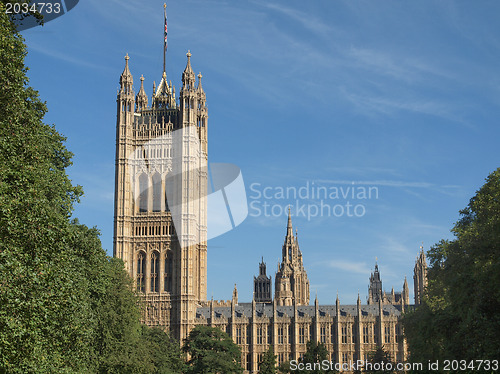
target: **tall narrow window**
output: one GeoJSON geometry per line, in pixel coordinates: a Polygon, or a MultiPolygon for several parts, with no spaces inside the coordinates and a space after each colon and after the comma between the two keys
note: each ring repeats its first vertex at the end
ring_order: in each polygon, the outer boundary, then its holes
{"type": "Polygon", "coordinates": [[[300,344],[304,344],[305,342],[305,329],[302,325],[300,328],[299,326],[299,342],[300,344]]]}
{"type": "Polygon", "coordinates": [[[385,334],[384,333],[385,337],[385,343],[390,343],[391,341],[390,326],[385,326],[384,330],[385,334]]]}
{"type": "Polygon", "coordinates": [[[347,326],[344,325],[341,329],[342,337],[342,343],[345,344],[347,343],[347,326]]]}
{"type": "Polygon", "coordinates": [[[148,179],[147,175],[143,173],[143,174],[140,175],[139,180],[139,211],[142,212],[147,212],[148,210],[148,179]]]}
{"type": "Polygon", "coordinates": [[[146,265],[145,254],[141,251],[138,256],[137,265],[137,289],[140,293],[145,291],[145,278],[144,280],[145,274],[146,265]]]}
{"type": "Polygon", "coordinates": [[[326,328],[325,326],[321,326],[320,329],[320,339],[321,343],[326,343],[326,328]]]}
{"type": "Polygon", "coordinates": [[[172,263],[172,252],[168,251],[165,257],[165,268],[164,273],[165,271],[164,287],[166,292],[172,292],[172,272],[173,268],[172,263]]]}
{"type": "Polygon", "coordinates": [[[151,292],[159,292],[159,257],[157,252],[153,252],[151,256],[151,292]]]}
{"type": "Polygon", "coordinates": [[[236,330],[236,343],[237,345],[241,345],[242,343],[242,332],[241,327],[237,327],[236,330]]]}
{"type": "Polygon", "coordinates": [[[156,212],[160,212],[161,210],[162,191],[162,184],[160,175],[156,172],[153,176],[152,180],[153,186],[153,211],[156,212]]]}
{"type": "Polygon", "coordinates": [[[263,344],[263,329],[260,325],[258,328],[257,326],[257,344],[263,344]]]}

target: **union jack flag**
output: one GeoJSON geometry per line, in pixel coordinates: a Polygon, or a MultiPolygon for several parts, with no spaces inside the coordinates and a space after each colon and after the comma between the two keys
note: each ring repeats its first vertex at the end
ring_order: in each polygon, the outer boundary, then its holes
{"type": "Polygon", "coordinates": [[[164,47],[166,51],[167,48],[167,23],[166,12],[165,14],[165,21],[164,38],[164,47]]]}

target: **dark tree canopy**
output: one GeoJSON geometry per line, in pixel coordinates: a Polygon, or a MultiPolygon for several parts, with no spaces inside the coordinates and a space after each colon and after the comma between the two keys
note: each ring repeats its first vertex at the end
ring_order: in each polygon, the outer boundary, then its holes
{"type": "Polygon", "coordinates": [[[366,363],[364,368],[366,373],[371,373],[384,374],[394,373],[394,365],[388,352],[386,352],[382,347],[378,346],[374,351],[369,353],[368,358],[368,362],[366,363]]]}
{"type": "Polygon", "coordinates": [[[460,218],[452,230],[455,236],[454,240],[443,240],[432,247],[428,253],[430,264],[428,275],[428,285],[422,305],[404,317],[404,324],[412,360],[417,361],[452,359],[464,360],[485,359],[498,359],[500,350],[500,282],[500,168],[488,175],[485,183],[471,200],[466,208],[460,211],[460,218]]]}
{"type": "Polygon", "coordinates": [[[261,374],[273,374],[277,373],[276,361],[276,357],[272,346],[269,347],[269,348],[264,354],[261,362],[259,362],[259,369],[258,373],[261,374]]]}
{"type": "Polygon", "coordinates": [[[241,357],[241,353],[240,349],[226,333],[217,328],[206,326],[196,326],[190,333],[183,346],[183,351],[190,356],[186,373],[194,373],[198,374],[209,373],[242,373],[243,371],[240,363],[241,357]]]}

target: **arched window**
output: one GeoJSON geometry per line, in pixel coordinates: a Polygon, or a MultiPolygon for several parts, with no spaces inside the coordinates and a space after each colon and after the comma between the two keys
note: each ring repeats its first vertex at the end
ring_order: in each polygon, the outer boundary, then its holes
{"type": "Polygon", "coordinates": [[[138,256],[137,263],[137,289],[140,293],[145,291],[145,277],[146,267],[145,254],[141,251],[138,256]]]}
{"type": "Polygon", "coordinates": [[[159,292],[159,257],[157,252],[153,252],[151,256],[151,292],[159,292]]]}
{"type": "Polygon", "coordinates": [[[173,269],[172,258],[172,252],[168,251],[165,257],[165,278],[164,283],[165,281],[164,287],[166,292],[172,292],[172,273],[173,269]]]}
{"type": "Polygon", "coordinates": [[[161,210],[161,200],[162,194],[161,192],[162,186],[160,174],[156,173],[153,176],[152,180],[153,186],[153,212],[160,212],[161,210]]]}
{"type": "Polygon", "coordinates": [[[142,212],[147,212],[148,210],[148,186],[148,179],[147,175],[143,173],[143,174],[140,175],[139,180],[139,211],[142,212]]]}

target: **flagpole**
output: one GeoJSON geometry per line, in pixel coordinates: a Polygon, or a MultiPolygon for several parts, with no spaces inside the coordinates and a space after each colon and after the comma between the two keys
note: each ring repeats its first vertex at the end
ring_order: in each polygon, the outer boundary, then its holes
{"type": "Polygon", "coordinates": [[[164,3],[164,42],[163,61],[163,71],[165,74],[166,70],[166,56],[167,42],[166,37],[167,39],[167,29],[166,10],[166,3],[164,3]]]}

